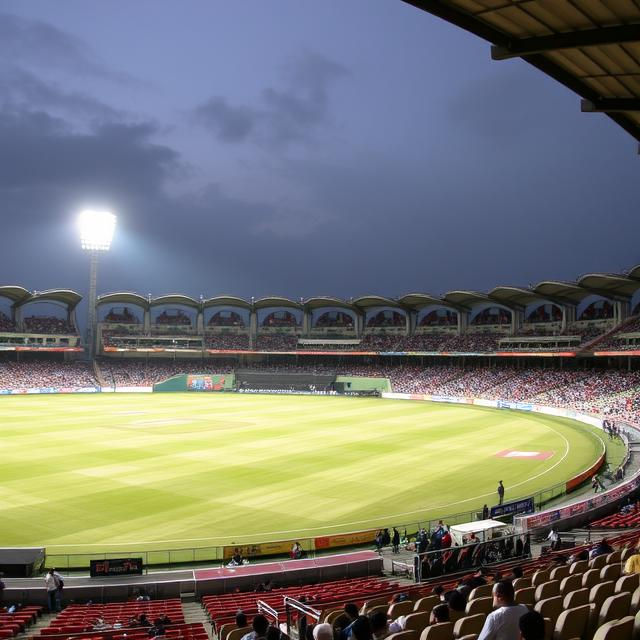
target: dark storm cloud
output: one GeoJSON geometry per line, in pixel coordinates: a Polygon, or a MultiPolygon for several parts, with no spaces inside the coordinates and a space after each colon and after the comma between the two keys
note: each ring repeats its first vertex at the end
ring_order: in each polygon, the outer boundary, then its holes
{"type": "Polygon", "coordinates": [[[98,58],[90,47],[82,40],[45,22],[29,19],[6,13],[0,13],[0,60],[17,62],[38,68],[42,67],[61,70],[79,75],[96,77],[127,84],[135,82],[128,74],[112,70],[98,58]]]}
{"type": "Polygon", "coordinates": [[[27,70],[16,67],[11,67],[4,69],[0,66],[0,101],[8,106],[35,108],[48,108],[79,116],[86,116],[90,118],[113,119],[122,117],[122,112],[90,96],[80,92],[66,90],[57,83],[46,82],[27,70]]]}
{"type": "Polygon", "coordinates": [[[63,186],[82,185],[82,190],[88,192],[95,190],[155,191],[161,188],[170,173],[177,171],[180,165],[178,154],[168,147],[152,143],[150,139],[157,129],[150,123],[130,124],[118,123],[104,124],[87,133],[76,133],[63,119],[55,118],[43,111],[25,111],[5,109],[0,114],[0,189],[17,188],[37,188],[49,185],[59,188],[63,186]]]}
{"type": "Polygon", "coordinates": [[[337,80],[348,75],[348,70],[343,66],[316,53],[306,53],[290,60],[285,66],[282,86],[263,88],[256,105],[232,105],[223,96],[214,96],[194,109],[196,121],[205,126],[221,141],[229,143],[251,141],[270,147],[281,148],[297,142],[305,142],[311,139],[317,128],[329,121],[330,109],[330,89],[337,80]]]}

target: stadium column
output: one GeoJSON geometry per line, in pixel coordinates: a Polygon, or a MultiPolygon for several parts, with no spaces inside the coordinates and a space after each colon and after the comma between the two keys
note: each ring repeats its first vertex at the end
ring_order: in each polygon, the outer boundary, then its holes
{"type": "Polygon", "coordinates": [[[310,319],[310,314],[309,310],[305,309],[303,312],[302,334],[304,337],[308,337],[309,333],[310,319]]]}
{"type": "Polygon", "coordinates": [[[96,326],[97,315],[96,312],[97,288],[97,271],[99,254],[97,250],[90,250],[90,283],[89,290],[88,311],[87,344],[91,360],[95,355],[96,326]]]}
{"type": "Polygon", "coordinates": [[[458,324],[458,335],[462,335],[465,333],[468,322],[469,315],[469,311],[464,311],[459,309],[457,312],[458,324]]]}
{"type": "Polygon", "coordinates": [[[257,313],[255,309],[252,309],[250,315],[249,331],[249,335],[250,347],[252,348],[255,343],[257,335],[257,313]]]}

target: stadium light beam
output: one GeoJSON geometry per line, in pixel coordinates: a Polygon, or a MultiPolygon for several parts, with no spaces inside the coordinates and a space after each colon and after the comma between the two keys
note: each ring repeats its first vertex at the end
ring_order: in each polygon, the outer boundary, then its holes
{"type": "Polygon", "coordinates": [[[93,359],[96,347],[97,313],[96,305],[97,293],[97,271],[99,254],[109,251],[116,224],[116,216],[109,212],[88,210],[81,213],[78,220],[80,232],[81,248],[90,253],[90,275],[88,309],[87,334],[86,340],[89,351],[89,357],[93,359]]]}

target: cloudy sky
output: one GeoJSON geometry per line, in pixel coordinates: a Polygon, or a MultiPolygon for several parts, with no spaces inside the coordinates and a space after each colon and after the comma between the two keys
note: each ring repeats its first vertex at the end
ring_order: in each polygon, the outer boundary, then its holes
{"type": "Polygon", "coordinates": [[[78,0],[2,0],[0,7],[0,191],[1,222],[0,284],[19,284],[31,290],[65,286],[86,293],[89,261],[79,248],[74,220],[81,208],[107,207],[119,216],[112,252],[101,261],[98,291],[130,290],[157,295],[164,293],[310,296],[378,294],[397,296],[414,290],[436,294],[457,288],[485,290],[500,284],[526,285],[550,278],[573,279],[585,272],[622,270],[639,263],[640,199],[639,161],[634,140],[603,115],[581,113],[577,96],[521,61],[491,62],[488,44],[398,0],[238,0],[113,0],[109,2],[78,0]]]}

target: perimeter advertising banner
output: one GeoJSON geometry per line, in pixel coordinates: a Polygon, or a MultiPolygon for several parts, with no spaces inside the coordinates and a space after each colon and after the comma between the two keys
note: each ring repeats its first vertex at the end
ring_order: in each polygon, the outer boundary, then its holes
{"type": "Polygon", "coordinates": [[[142,575],[143,571],[143,562],[142,558],[120,558],[116,559],[90,560],[90,577],[108,577],[128,575],[142,575]]]}
{"type": "Polygon", "coordinates": [[[314,539],[315,547],[316,550],[327,549],[336,547],[353,546],[369,543],[373,544],[377,530],[368,530],[366,531],[318,537],[314,539]]]}
{"type": "Polygon", "coordinates": [[[490,515],[491,519],[502,516],[533,513],[535,511],[534,500],[533,496],[525,499],[510,502],[499,505],[493,506],[490,511],[490,515]]]}
{"type": "Polygon", "coordinates": [[[223,547],[223,556],[224,560],[230,560],[237,551],[245,558],[253,558],[262,556],[285,555],[289,554],[295,541],[290,541],[278,541],[262,543],[241,545],[227,546],[223,547]]]}
{"type": "Polygon", "coordinates": [[[224,389],[225,383],[225,375],[216,374],[212,375],[187,375],[187,391],[220,391],[224,389]]]}

